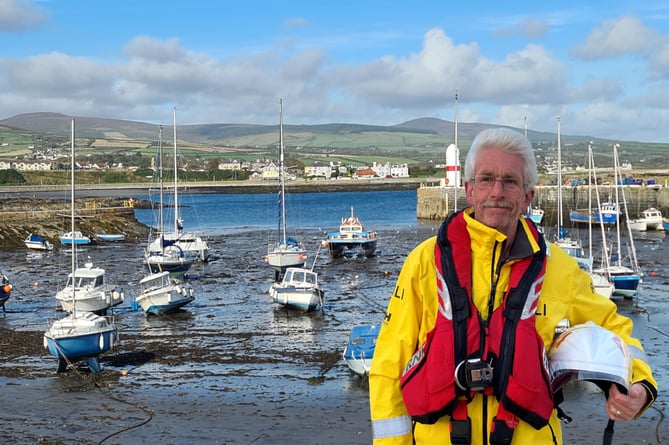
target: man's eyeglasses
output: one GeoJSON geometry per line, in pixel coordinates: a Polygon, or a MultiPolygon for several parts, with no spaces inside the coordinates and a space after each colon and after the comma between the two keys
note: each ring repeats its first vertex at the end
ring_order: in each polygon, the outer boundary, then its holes
{"type": "Polygon", "coordinates": [[[497,178],[491,175],[476,175],[473,180],[473,184],[476,189],[483,190],[489,190],[494,186],[495,182],[499,181],[502,185],[503,189],[508,192],[517,192],[523,189],[526,186],[518,179],[513,177],[509,177],[497,178]]]}

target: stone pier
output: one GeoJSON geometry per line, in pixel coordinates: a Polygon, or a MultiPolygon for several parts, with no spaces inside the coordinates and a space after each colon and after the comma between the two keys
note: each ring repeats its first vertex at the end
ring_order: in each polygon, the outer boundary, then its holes
{"type": "MultiPolygon", "coordinates": [[[[622,186],[617,188],[612,186],[597,186],[598,193],[592,192],[592,207],[597,207],[597,194],[601,203],[616,200],[616,191],[618,195],[618,201],[622,203],[624,199],[627,203],[627,210],[630,218],[637,218],[644,209],[651,207],[659,208],[665,216],[669,216],[669,188],[657,186],[622,186]]],[[[463,188],[431,186],[421,186],[417,191],[417,207],[416,214],[418,219],[439,220],[443,219],[451,212],[468,206],[463,188]]],[[[558,190],[557,186],[538,186],[532,205],[545,211],[544,225],[557,225],[557,206],[558,190]]],[[[588,186],[562,186],[563,223],[569,223],[569,210],[588,208],[589,192],[588,186]]]]}

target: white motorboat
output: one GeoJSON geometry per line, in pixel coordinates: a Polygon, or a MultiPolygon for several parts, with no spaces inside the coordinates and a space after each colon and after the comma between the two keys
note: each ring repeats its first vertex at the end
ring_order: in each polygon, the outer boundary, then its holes
{"type": "Polygon", "coordinates": [[[194,289],[190,284],[177,282],[168,272],[149,274],[140,281],[140,292],[135,299],[136,303],[140,305],[146,314],[160,315],[173,312],[194,301],[194,289]]]}
{"type": "Polygon", "coordinates": [[[281,281],[274,283],[270,286],[269,293],[273,301],[286,308],[304,312],[318,311],[323,309],[323,292],[319,286],[317,273],[309,269],[292,267],[287,268],[281,281]]]}
{"type": "Polygon", "coordinates": [[[662,222],[663,218],[662,212],[658,208],[651,207],[646,209],[641,212],[641,217],[636,221],[641,221],[645,222],[648,230],[663,230],[662,222]]]}
{"type": "Polygon", "coordinates": [[[73,312],[76,309],[83,312],[87,311],[100,314],[104,314],[108,309],[120,304],[124,301],[124,291],[119,287],[107,284],[105,281],[105,269],[94,267],[91,262],[87,262],[83,268],[77,267],[69,274],[65,287],[60,290],[56,293],[56,299],[60,302],[62,309],[69,312],[73,312]]]}
{"type": "Polygon", "coordinates": [[[53,250],[53,246],[50,242],[39,235],[30,233],[24,241],[25,246],[30,249],[35,250],[39,250],[48,251],[53,250]]]}

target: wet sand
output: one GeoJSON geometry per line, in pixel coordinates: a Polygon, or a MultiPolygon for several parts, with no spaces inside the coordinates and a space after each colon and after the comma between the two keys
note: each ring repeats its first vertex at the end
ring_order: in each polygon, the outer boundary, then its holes
{"type": "MultiPolygon", "coordinates": [[[[370,444],[371,434],[366,381],[350,372],[340,356],[352,325],[379,322],[407,250],[434,232],[434,224],[378,232],[383,243],[377,258],[332,260],[321,252],[316,263],[325,291],[325,310],[322,314],[298,315],[276,308],[266,294],[272,275],[262,260],[264,245],[258,232],[248,232],[211,240],[214,259],[191,270],[191,280],[196,290],[196,301],[182,312],[166,317],[147,317],[130,309],[129,301],[143,272],[138,261],[142,248],[131,243],[89,248],[86,254],[105,267],[110,278],[125,284],[127,302],[115,309],[114,316],[121,329],[121,347],[101,357],[102,372],[94,379],[82,367],[56,375],[56,360],[42,348],[42,335],[50,320],[64,316],[54,305],[53,293],[61,270],[68,260],[59,253],[33,259],[22,250],[3,252],[0,268],[14,280],[15,292],[7,304],[8,313],[0,318],[0,385],[2,395],[0,440],[4,443],[31,444],[123,444],[146,443],[185,444],[370,444]]],[[[669,440],[663,389],[667,387],[667,339],[669,331],[669,316],[665,303],[669,280],[663,252],[668,241],[658,235],[638,244],[648,275],[638,300],[619,300],[620,311],[636,320],[635,334],[642,339],[660,385],[660,400],[636,422],[617,423],[613,444],[661,444],[669,440]]],[[[575,420],[564,428],[565,444],[599,444],[607,421],[603,409],[603,395],[590,384],[571,384],[564,408],[575,420]]],[[[301,234],[315,244],[321,234],[309,232],[301,234]]]]}

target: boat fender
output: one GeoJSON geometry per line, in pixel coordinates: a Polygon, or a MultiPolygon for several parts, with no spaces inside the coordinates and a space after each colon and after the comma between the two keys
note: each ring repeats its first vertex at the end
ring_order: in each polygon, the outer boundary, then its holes
{"type": "Polygon", "coordinates": [[[100,350],[103,350],[105,345],[104,336],[103,334],[100,334],[99,339],[99,346],[100,350]]]}
{"type": "Polygon", "coordinates": [[[7,284],[2,287],[3,292],[8,293],[12,290],[12,286],[11,284],[7,284]]]}

